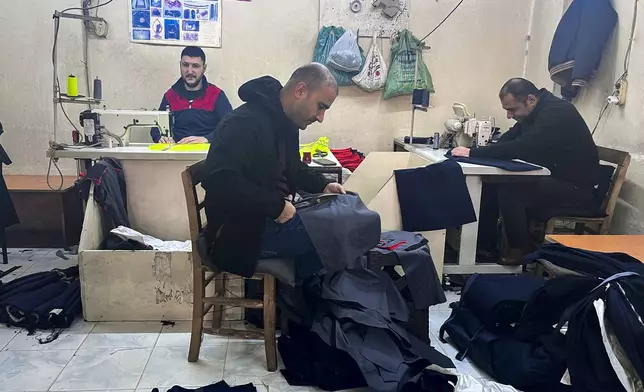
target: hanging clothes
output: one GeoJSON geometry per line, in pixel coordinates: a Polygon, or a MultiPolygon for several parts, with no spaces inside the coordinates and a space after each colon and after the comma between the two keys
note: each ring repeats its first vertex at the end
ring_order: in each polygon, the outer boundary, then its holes
{"type": "Polygon", "coordinates": [[[80,185],[81,197],[87,202],[92,182],[94,185],[94,199],[107,213],[113,224],[113,228],[120,226],[130,227],[130,223],[127,210],[127,195],[125,178],[122,167],[119,161],[112,158],[105,158],[96,162],[85,174],[82,178],[77,181],[80,185]]]}
{"type": "MultiPolygon", "coordinates": [[[[2,173],[2,165],[10,165],[12,162],[4,148],[0,145],[0,230],[4,230],[5,228],[19,223],[19,219],[15,210],[15,208],[2,173]]],[[[0,123],[0,136],[4,133],[2,123],[0,123]]]]}
{"type": "Polygon", "coordinates": [[[440,163],[418,168],[398,170],[394,171],[402,219],[402,230],[407,231],[428,231],[459,227],[465,224],[475,222],[477,219],[462,170],[459,164],[454,161],[448,160],[440,163]]]}
{"type": "Polygon", "coordinates": [[[548,59],[548,68],[552,80],[561,86],[562,97],[570,101],[577,96],[580,88],[584,87],[599,68],[603,52],[617,22],[618,16],[612,5],[610,0],[574,0],[563,16],[555,32],[548,59]]]}

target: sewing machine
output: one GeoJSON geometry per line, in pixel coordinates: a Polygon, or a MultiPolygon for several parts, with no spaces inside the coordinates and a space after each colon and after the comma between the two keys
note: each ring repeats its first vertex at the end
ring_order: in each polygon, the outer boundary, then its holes
{"type": "Polygon", "coordinates": [[[81,113],[80,120],[84,130],[86,144],[94,144],[111,145],[115,139],[122,146],[129,146],[132,130],[138,128],[142,128],[148,131],[152,128],[158,128],[160,132],[161,136],[172,136],[172,127],[173,123],[172,112],[168,111],[142,110],[104,109],[93,109],[90,111],[85,111],[81,113]],[[117,133],[105,126],[107,116],[113,125],[117,120],[124,130],[122,133],[117,133]]]}
{"type": "Polygon", "coordinates": [[[494,131],[495,123],[495,117],[489,117],[488,120],[478,120],[474,115],[470,114],[466,106],[461,103],[454,103],[452,108],[456,117],[445,121],[446,134],[443,140],[453,139],[456,145],[465,147],[486,146],[490,141],[494,131]]]}

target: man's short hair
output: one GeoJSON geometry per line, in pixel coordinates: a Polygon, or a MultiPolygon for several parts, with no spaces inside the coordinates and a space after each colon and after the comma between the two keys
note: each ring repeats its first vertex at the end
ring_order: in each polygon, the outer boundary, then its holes
{"type": "Polygon", "coordinates": [[[499,98],[501,99],[505,98],[508,94],[512,94],[516,99],[524,103],[526,102],[529,95],[538,96],[540,91],[533,83],[525,79],[521,78],[512,78],[505,83],[502,87],[499,94],[499,98]]]}
{"type": "Polygon", "coordinates": [[[335,88],[337,93],[338,88],[337,81],[333,75],[325,65],[318,63],[311,63],[298,68],[291,76],[289,80],[284,87],[286,89],[294,88],[298,83],[303,82],[307,85],[308,88],[315,90],[322,86],[327,86],[335,88]]]}
{"type": "Polygon", "coordinates": [[[187,56],[188,57],[199,57],[201,58],[203,63],[205,64],[206,60],[206,56],[204,51],[199,47],[195,46],[188,46],[183,49],[181,53],[181,57],[187,56]]]}

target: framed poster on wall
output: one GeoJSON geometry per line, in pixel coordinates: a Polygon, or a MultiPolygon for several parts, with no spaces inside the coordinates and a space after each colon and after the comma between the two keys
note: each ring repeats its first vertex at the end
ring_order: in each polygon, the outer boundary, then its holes
{"type": "Polygon", "coordinates": [[[129,11],[130,41],[136,43],[186,46],[190,45],[220,48],[222,43],[221,34],[222,5],[220,0],[128,0],[129,11]]]}

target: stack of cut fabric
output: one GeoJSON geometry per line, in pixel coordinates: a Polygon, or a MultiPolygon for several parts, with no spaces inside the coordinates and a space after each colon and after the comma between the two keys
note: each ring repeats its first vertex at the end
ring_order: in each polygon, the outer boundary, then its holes
{"type": "Polygon", "coordinates": [[[338,160],[342,167],[349,169],[352,173],[360,164],[365,159],[365,155],[357,150],[350,148],[343,149],[331,149],[331,151],[338,160]]]}
{"type": "Polygon", "coordinates": [[[0,323],[24,328],[28,330],[41,329],[66,328],[70,326],[74,319],[81,314],[81,296],[79,274],[79,267],[75,266],[64,270],[55,269],[51,271],[32,274],[14,280],[5,284],[0,283],[0,323]]]}

